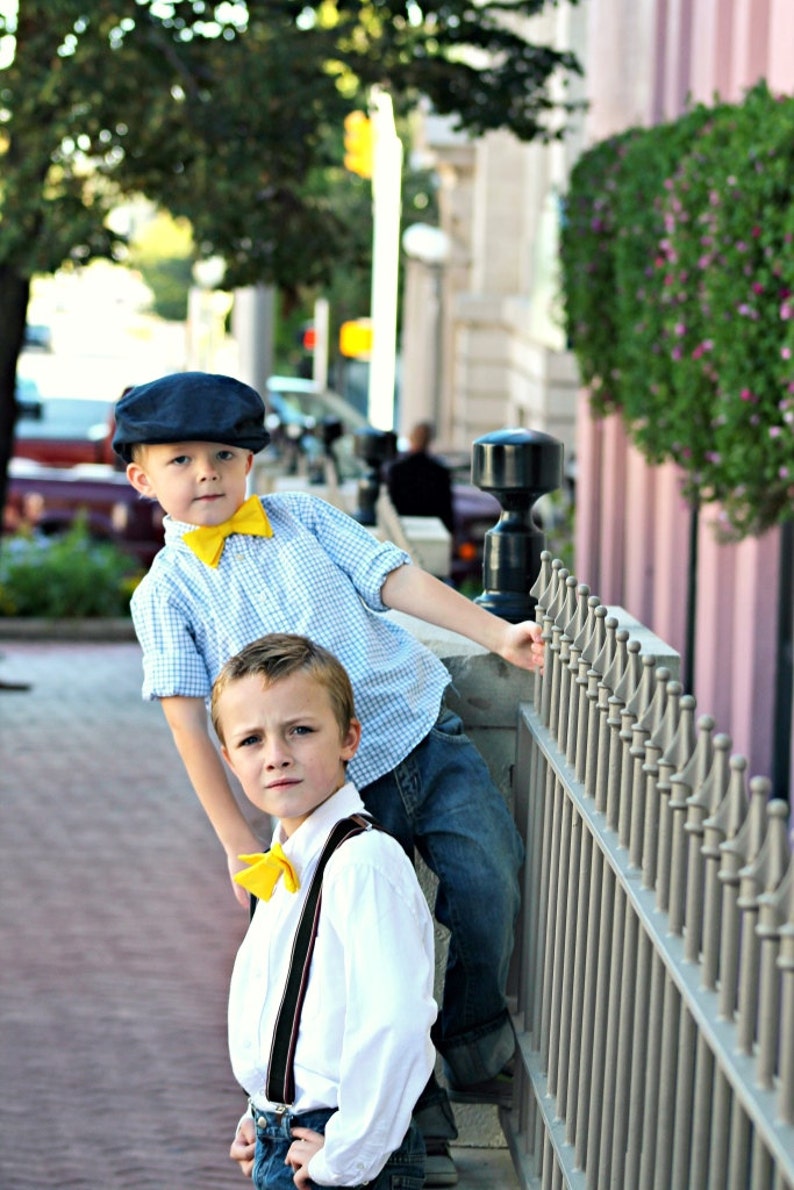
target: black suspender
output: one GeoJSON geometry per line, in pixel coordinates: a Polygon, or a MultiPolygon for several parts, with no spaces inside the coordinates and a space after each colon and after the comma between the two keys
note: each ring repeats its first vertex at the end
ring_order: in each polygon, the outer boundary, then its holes
{"type": "Polygon", "coordinates": [[[268,1067],[266,1096],[273,1103],[288,1106],[293,1102],[295,1093],[293,1064],[301,1014],[320,914],[323,875],[330,857],[340,844],[363,831],[379,827],[372,819],[360,814],[354,814],[335,823],[322,851],[308,891],[293,942],[288,975],[276,1020],[268,1067]]]}

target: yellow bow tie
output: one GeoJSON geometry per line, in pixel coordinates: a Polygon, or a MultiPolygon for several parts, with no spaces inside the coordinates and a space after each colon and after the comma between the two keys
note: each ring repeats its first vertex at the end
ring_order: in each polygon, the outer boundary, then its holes
{"type": "Polygon", "coordinates": [[[226,539],[230,534],[237,533],[267,537],[273,536],[272,528],[259,498],[252,494],[230,519],[216,526],[203,526],[190,531],[184,535],[183,540],[200,560],[212,568],[216,568],[222,555],[226,539]]]}
{"type": "Polygon", "coordinates": [[[294,893],[299,890],[300,884],[295,870],[279,844],[275,843],[268,852],[248,855],[240,855],[240,859],[250,865],[248,869],[235,874],[233,880],[258,898],[267,901],[271,898],[276,884],[283,874],[285,886],[289,892],[294,893]]]}

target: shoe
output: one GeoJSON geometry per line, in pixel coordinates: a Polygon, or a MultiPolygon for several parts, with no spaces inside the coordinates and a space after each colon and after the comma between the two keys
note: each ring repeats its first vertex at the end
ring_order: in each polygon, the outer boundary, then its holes
{"type": "Polygon", "coordinates": [[[508,1110],[512,1109],[513,1099],[513,1062],[511,1061],[496,1076],[478,1083],[461,1086],[457,1085],[448,1077],[448,1094],[451,1102],[492,1105],[508,1110]]]}
{"type": "Polygon", "coordinates": [[[458,1173],[451,1156],[449,1144],[446,1140],[424,1137],[426,1151],[424,1188],[456,1186],[458,1182],[458,1173]]]}

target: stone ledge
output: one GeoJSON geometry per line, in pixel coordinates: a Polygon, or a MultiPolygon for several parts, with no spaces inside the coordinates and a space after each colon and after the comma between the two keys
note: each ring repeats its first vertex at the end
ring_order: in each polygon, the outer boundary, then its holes
{"type": "Polygon", "coordinates": [[[0,617],[0,641],[21,640],[28,641],[45,640],[114,642],[119,641],[132,641],[136,639],[131,618],[112,618],[53,619],[0,617]]]}

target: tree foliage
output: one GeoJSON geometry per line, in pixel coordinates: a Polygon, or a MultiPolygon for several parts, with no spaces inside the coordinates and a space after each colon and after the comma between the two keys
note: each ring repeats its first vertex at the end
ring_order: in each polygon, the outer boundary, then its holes
{"type": "Polygon", "coordinates": [[[13,431],[13,391],[31,275],[119,253],[119,241],[107,224],[107,213],[125,197],[140,194],[192,225],[198,255],[224,257],[229,288],[265,281],[286,290],[326,282],[334,265],[361,257],[361,235],[338,212],[329,194],[328,175],[341,169],[343,120],[375,83],[388,88],[399,111],[407,111],[422,96],[473,134],[506,127],[525,140],[557,135],[566,105],[554,105],[549,84],[553,76],[579,69],[571,55],[525,41],[515,22],[541,12],[546,0],[423,3],[419,0],[327,0],[314,4],[282,0],[219,4],[196,0],[19,0],[17,17],[0,17],[0,506],[13,431]]]}

